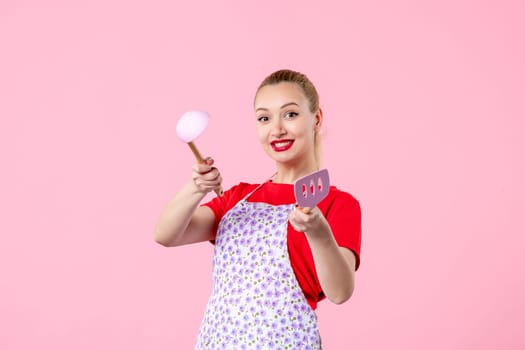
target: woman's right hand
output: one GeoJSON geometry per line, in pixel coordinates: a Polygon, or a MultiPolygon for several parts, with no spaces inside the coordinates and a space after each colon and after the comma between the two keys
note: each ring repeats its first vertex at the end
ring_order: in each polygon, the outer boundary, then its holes
{"type": "Polygon", "coordinates": [[[167,204],[163,210],[156,225],[155,234],[155,241],[164,246],[178,246],[193,243],[213,240],[215,237],[214,225],[215,221],[215,214],[209,207],[199,204],[206,194],[213,190],[222,194],[222,189],[221,185],[222,179],[218,170],[213,165],[213,160],[210,158],[206,158],[203,163],[195,164],[192,169],[192,176],[167,204]]]}
{"type": "Polygon", "coordinates": [[[205,194],[215,189],[218,195],[222,195],[222,188],[221,186],[222,178],[218,169],[213,166],[214,160],[211,157],[205,158],[203,163],[198,163],[193,166],[193,172],[192,176],[193,182],[198,192],[205,194]]]}

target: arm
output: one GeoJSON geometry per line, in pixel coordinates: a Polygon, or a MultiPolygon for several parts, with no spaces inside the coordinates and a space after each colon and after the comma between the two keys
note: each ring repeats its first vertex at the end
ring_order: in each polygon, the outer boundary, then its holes
{"type": "Polygon", "coordinates": [[[293,210],[290,216],[290,222],[295,229],[300,232],[305,232],[308,241],[313,255],[316,271],[318,275],[321,286],[327,298],[337,304],[343,303],[349,299],[354,291],[355,283],[355,271],[356,259],[352,251],[346,248],[338,246],[328,223],[319,209],[316,207],[308,211],[293,210]]]}
{"type": "Polygon", "coordinates": [[[215,221],[215,216],[213,212],[210,208],[204,206],[200,207],[199,204],[208,192],[220,186],[221,178],[217,169],[212,167],[213,161],[209,159],[203,164],[198,164],[193,167],[193,175],[192,180],[185,184],[182,188],[166,206],[162,212],[156,226],[155,233],[155,241],[160,244],[167,247],[173,246],[177,246],[210,240],[214,238],[213,226],[215,221]]]}

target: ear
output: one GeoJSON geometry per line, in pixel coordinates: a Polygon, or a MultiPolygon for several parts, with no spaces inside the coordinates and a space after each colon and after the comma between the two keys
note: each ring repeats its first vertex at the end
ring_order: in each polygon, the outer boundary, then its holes
{"type": "Polygon", "coordinates": [[[323,115],[322,110],[323,109],[319,108],[315,116],[315,126],[314,130],[317,132],[319,132],[321,128],[323,121],[323,115]]]}

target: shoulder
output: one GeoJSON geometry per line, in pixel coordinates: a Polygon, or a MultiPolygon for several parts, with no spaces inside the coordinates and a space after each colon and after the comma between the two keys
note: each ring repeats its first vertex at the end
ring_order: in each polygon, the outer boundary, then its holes
{"type": "Polygon", "coordinates": [[[361,219],[361,207],[359,202],[353,195],[334,186],[331,186],[327,197],[317,205],[329,222],[333,223],[334,221],[343,222],[347,222],[351,221],[355,223],[359,223],[361,219]]]}
{"type": "Polygon", "coordinates": [[[341,190],[335,186],[330,186],[330,190],[326,198],[321,203],[325,205],[327,209],[331,209],[334,207],[342,207],[360,209],[360,204],[358,200],[351,194],[345,191],[341,190]]]}

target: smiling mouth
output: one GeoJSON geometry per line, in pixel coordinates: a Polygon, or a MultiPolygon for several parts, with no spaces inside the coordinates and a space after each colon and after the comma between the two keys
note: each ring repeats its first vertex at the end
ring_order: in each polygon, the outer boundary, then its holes
{"type": "Polygon", "coordinates": [[[271,146],[274,151],[278,152],[282,152],[287,150],[290,149],[294,141],[292,140],[280,140],[278,141],[274,141],[270,143],[271,146]]]}

